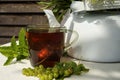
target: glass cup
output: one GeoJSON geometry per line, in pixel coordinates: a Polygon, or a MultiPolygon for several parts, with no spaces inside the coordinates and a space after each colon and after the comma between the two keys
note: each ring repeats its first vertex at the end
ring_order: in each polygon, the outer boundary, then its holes
{"type": "Polygon", "coordinates": [[[52,27],[50,28],[49,26],[45,25],[40,25],[42,26],[37,26],[39,27],[35,26],[27,27],[26,36],[28,43],[29,48],[30,60],[32,66],[37,66],[41,64],[45,67],[52,67],[58,62],[60,62],[60,59],[65,50],[68,50],[74,42],[76,42],[77,37],[69,44],[65,46],[65,33],[67,33],[67,31],[74,33],[73,32],[75,31],[65,29],[65,27],[52,27]]]}

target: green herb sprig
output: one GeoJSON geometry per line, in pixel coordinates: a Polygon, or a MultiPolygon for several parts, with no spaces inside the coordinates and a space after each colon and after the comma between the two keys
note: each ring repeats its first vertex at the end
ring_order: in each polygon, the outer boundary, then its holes
{"type": "Polygon", "coordinates": [[[55,16],[60,23],[62,19],[66,12],[70,9],[70,4],[71,6],[72,1],[83,1],[81,0],[50,0],[48,1],[42,1],[38,2],[39,5],[43,5],[43,8],[41,9],[52,9],[52,10],[55,15],[55,16]]]}
{"type": "Polygon", "coordinates": [[[13,62],[14,59],[17,63],[17,61],[22,61],[20,60],[25,59],[29,56],[28,51],[27,40],[26,42],[25,34],[26,32],[24,28],[22,28],[19,33],[18,38],[18,43],[19,41],[18,45],[14,35],[11,39],[11,45],[9,46],[0,46],[0,50],[1,54],[2,54],[7,57],[7,59],[5,63],[4,62],[4,66],[9,65],[13,62]]]}

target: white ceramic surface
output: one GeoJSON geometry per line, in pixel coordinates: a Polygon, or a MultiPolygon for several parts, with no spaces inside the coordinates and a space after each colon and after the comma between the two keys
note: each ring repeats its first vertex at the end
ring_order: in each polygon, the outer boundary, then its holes
{"type": "Polygon", "coordinates": [[[109,9],[113,9],[120,8],[120,0],[84,0],[85,4],[85,9],[89,11],[94,10],[98,10],[109,9]]]}
{"type": "Polygon", "coordinates": [[[76,13],[74,13],[72,17],[68,19],[71,21],[67,21],[66,25],[67,27],[77,31],[79,34],[79,39],[76,45],[73,46],[73,50],[71,51],[70,49],[69,55],[76,58],[84,60],[99,62],[119,62],[120,60],[120,16],[119,12],[106,12],[100,13],[102,12],[96,13],[94,12],[82,14],[82,16],[80,12],[76,13]]]}

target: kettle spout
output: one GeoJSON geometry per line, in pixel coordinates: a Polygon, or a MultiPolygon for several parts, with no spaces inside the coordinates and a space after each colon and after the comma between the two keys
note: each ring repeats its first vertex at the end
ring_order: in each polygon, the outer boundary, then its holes
{"type": "Polygon", "coordinates": [[[49,10],[45,9],[44,11],[48,19],[50,27],[60,27],[60,23],[58,22],[55,16],[52,11],[53,10],[49,10]]]}

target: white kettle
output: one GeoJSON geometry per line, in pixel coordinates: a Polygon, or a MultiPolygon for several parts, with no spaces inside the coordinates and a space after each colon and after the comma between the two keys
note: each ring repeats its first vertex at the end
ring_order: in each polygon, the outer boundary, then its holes
{"type": "MultiPolygon", "coordinates": [[[[68,54],[73,57],[79,59],[91,61],[100,62],[116,62],[120,61],[120,13],[118,12],[97,12],[99,13],[93,12],[86,12],[81,18],[81,13],[78,12],[78,13],[73,14],[72,19],[72,21],[67,21],[66,25],[64,25],[68,28],[73,27],[71,28],[79,33],[79,39],[77,43],[72,47],[72,51],[71,49],[68,54]]],[[[72,35],[71,38],[72,40],[72,35]]]]}
{"type": "MultiPolygon", "coordinates": [[[[67,21],[65,25],[68,29],[72,29],[78,32],[79,36],[79,38],[78,42],[74,45],[73,46],[71,50],[69,50],[68,55],[69,55],[75,58],[89,61],[102,62],[120,62],[120,11],[117,12],[115,11],[98,12],[100,11],[87,12],[83,13],[85,11],[82,11],[82,13],[78,11],[79,12],[72,13],[68,20],[67,21]]],[[[71,40],[74,36],[74,35],[69,34],[67,35],[71,36],[71,40]]]]}

